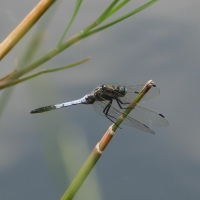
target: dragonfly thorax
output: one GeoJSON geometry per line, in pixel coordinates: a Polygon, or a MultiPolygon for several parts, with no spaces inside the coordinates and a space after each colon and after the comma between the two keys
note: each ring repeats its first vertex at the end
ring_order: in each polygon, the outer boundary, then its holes
{"type": "Polygon", "coordinates": [[[102,85],[98,87],[94,90],[94,95],[96,100],[99,101],[105,100],[118,99],[120,97],[124,97],[126,94],[127,93],[127,89],[123,86],[107,85],[102,85]]]}

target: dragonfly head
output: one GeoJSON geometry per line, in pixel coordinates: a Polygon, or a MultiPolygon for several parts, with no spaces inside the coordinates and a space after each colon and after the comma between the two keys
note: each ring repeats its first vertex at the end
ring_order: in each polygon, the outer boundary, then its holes
{"type": "Polygon", "coordinates": [[[123,96],[125,96],[127,92],[127,88],[123,86],[118,86],[117,89],[119,94],[123,96]]]}

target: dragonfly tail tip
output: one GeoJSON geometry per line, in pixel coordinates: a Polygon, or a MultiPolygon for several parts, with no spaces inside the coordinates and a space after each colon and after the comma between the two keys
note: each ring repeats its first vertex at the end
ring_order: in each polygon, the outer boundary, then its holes
{"type": "Polygon", "coordinates": [[[36,108],[35,110],[31,110],[30,113],[31,114],[40,113],[36,108]]]}

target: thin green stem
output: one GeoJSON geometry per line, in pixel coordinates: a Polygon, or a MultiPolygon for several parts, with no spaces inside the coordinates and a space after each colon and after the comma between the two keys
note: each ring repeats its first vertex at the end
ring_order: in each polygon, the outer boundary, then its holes
{"type": "Polygon", "coordinates": [[[79,10],[83,1],[84,0],[77,0],[76,5],[74,9],[74,11],[70,21],[61,38],[59,42],[58,43],[57,47],[58,47],[62,44],[65,37],[73,22],[75,18],[76,17],[79,10]]]}
{"type": "Polygon", "coordinates": [[[109,5],[111,6],[107,6],[109,7],[98,17],[98,20],[100,23],[104,21],[107,17],[111,11],[116,5],[119,1],[120,0],[115,0],[109,5]]]}
{"type": "Polygon", "coordinates": [[[124,6],[129,2],[131,1],[129,0],[124,0],[124,1],[120,3],[114,7],[112,8],[114,9],[110,10],[111,11],[107,14],[106,19],[108,18],[120,9],[124,6]]]}
{"type": "Polygon", "coordinates": [[[18,69],[16,67],[15,69],[5,76],[0,79],[0,83],[1,82],[9,78],[14,74],[15,74],[18,69]]]}
{"type": "Polygon", "coordinates": [[[134,10],[111,22],[105,25],[95,29],[88,32],[86,32],[84,31],[79,34],[74,37],[74,38],[76,37],[77,40],[83,39],[90,36],[107,28],[117,23],[126,19],[127,18],[132,16],[145,9],[151,5],[158,1],[159,0],[153,0],[149,2],[134,10]]]}
{"type": "Polygon", "coordinates": [[[120,1],[118,0],[114,0],[108,7],[97,19],[98,20],[96,20],[90,25],[80,32],[83,33],[87,33],[95,27],[104,21],[107,17],[107,16],[115,5],[120,1]]]}
{"type": "MultiPolygon", "coordinates": [[[[90,58],[86,58],[84,59],[79,61],[66,66],[64,66],[60,67],[47,70],[42,70],[34,74],[20,79],[8,81],[4,83],[6,84],[3,85],[3,88],[9,87],[14,85],[18,83],[20,83],[35,77],[40,75],[42,74],[49,73],[62,70],[76,66],[81,64],[89,60],[90,60],[90,58]]],[[[0,85],[0,90],[2,87],[2,85],[0,85]]]]}
{"type": "Polygon", "coordinates": [[[124,20],[129,17],[130,17],[135,14],[143,10],[148,7],[154,3],[158,1],[159,0],[153,0],[136,9],[117,19],[103,26],[93,30],[87,33],[85,33],[85,37],[87,37],[103,30],[119,22],[124,20]]]}
{"type": "Polygon", "coordinates": [[[25,68],[17,72],[11,76],[12,79],[16,79],[22,76],[36,68],[46,62],[54,57],[64,50],[72,45],[81,39],[83,38],[76,36],[75,36],[69,40],[65,43],[58,47],[54,49],[49,52],[44,56],[39,59],[35,62],[31,64],[25,68]]]}

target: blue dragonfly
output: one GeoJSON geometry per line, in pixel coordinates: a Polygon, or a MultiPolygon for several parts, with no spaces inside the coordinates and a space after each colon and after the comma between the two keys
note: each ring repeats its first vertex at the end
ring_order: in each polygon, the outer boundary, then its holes
{"type": "MultiPolygon", "coordinates": [[[[94,89],[92,92],[77,100],[72,101],[59,104],[42,107],[31,111],[32,114],[37,113],[41,113],[57,109],[74,105],[83,104],[92,104],[96,112],[102,116],[107,118],[114,123],[115,123],[118,118],[123,112],[142,89],[145,85],[133,85],[115,84],[110,85],[102,85],[94,89]]],[[[155,126],[159,127],[168,125],[168,122],[162,114],[156,112],[149,109],[143,107],[137,104],[128,116],[127,115],[122,124],[134,127],[143,131],[148,132],[153,134],[156,133],[147,126],[148,125],[155,126]]],[[[154,84],[149,91],[143,96],[142,102],[150,99],[155,97],[159,94],[160,90],[154,84]]]]}

